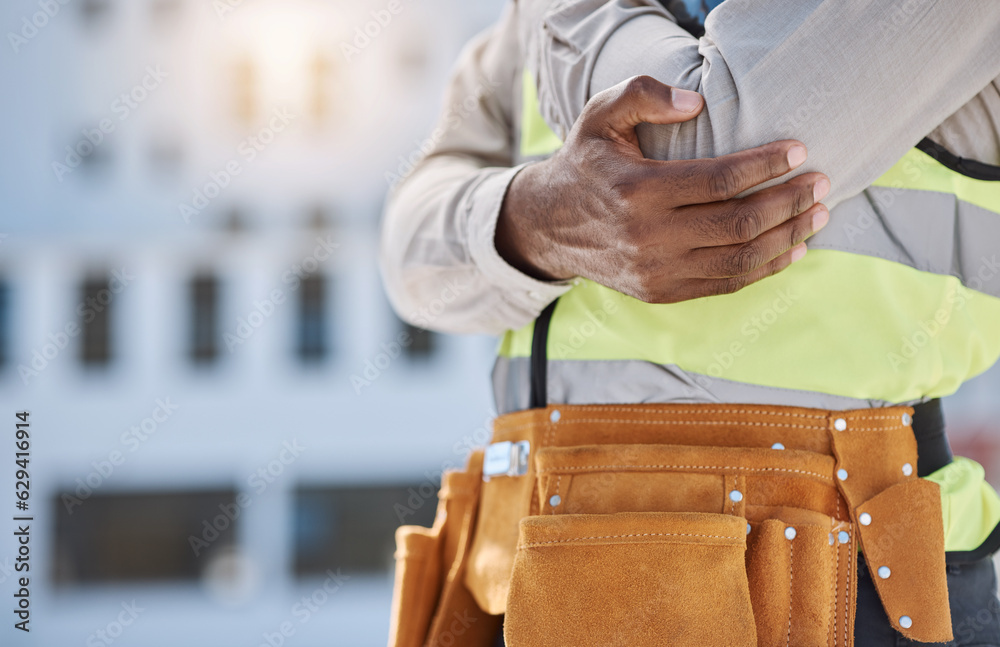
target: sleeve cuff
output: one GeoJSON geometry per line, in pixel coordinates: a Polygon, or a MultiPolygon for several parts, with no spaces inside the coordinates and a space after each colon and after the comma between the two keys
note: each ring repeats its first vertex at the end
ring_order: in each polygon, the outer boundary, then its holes
{"type": "Polygon", "coordinates": [[[502,291],[506,299],[514,305],[538,313],[547,305],[566,292],[573,286],[573,280],[549,282],[539,280],[529,276],[513,267],[502,258],[495,247],[495,231],[502,203],[512,179],[528,164],[521,165],[485,177],[467,198],[465,209],[467,214],[469,251],[474,263],[486,279],[502,291]]]}

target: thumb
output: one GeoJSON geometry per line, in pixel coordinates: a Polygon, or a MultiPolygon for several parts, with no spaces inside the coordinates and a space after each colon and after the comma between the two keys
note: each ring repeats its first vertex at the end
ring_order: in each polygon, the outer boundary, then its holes
{"type": "Polygon", "coordinates": [[[668,124],[687,121],[695,117],[700,113],[704,103],[700,94],[666,85],[649,76],[633,77],[597,94],[592,99],[594,113],[588,117],[596,119],[598,124],[624,134],[630,134],[639,123],[668,124]]]}

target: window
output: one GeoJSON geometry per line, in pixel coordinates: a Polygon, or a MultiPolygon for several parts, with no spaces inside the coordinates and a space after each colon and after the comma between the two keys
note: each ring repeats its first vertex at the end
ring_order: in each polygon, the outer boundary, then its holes
{"type": "Polygon", "coordinates": [[[319,487],[296,489],[294,505],[294,572],[299,576],[324,573],[328,569],[342,568],[346,571],[357,573],[382,573],[391,570],[394,548],[394,535],[397,527],[406,524],[429,526],[433,523],[437,504],[436,494],[439,484],[426,481],[410,486],[388,485],[379,486],[327,488],[319,487]]]}
{"type": "Polygon", "coordinates": [[[121,581],[186,580],[197,579],[215,551],[232,548],[240,511],[234,490],[113,494],[90,493],[83,485],[62,493],[53,500],[56,557],[53,572],[55,583],[62,585],[121,581]]]}
{"type": "Polygon", "coordinates": [[[106,0],[82,0],[80,7],[81,15],[84,21],[89,24],[94,24],[107,17],[110,9],[110,3],[106,0]]]}
{"type": "Polygon", "coordinates": [[[412,78],[425,69],[428,61],[427,41],[423,34],[418,32],[411,32],[398,41],[400,45],[397,50],[397,58],[400,68],[408,78],[412,78]]]}
{"type": "Polygon", "coordinates": [[[0,368],[3,368],[9,360],[10,330],[11,323],[10,318],[10,288],[6,282],[0,277],[0,368]]]}
{"type": "Polygon", "coordinates": [[[315,362],[324,359],[328,351],[326,337],[326,302],[327,282],[324,276],[320,274],[311,274],[303,277],[299,290],[298,335],[297,352],[300,359],[304,362],[315,362]]]}
{"type": "Polygon", "coordinates": [[[433,356],[437,348],[437,334],[422,328],[417,327],[402,321],[403,332],[407,334],[410,341],[405,347],[405,353],[409,358],[420,360],[427,359],[433,356]]]}
{"type": "Polygon", "coordinates": [[[182,166],[184,153],[178,137],[170,140],[160,139],[151,143],[148,153],[151,168],[162,177],[168,177],[176,174],[182,166]]]}
{"type": "Polygon", "coordinates": [[[181,0],[153,0],[151,6],[151,15],[154,25],[158,26],[175,23],[177,20],[181,11],[181,0]]]}
{"type": "Polygon", "coordinates": [[[331,214],[331,210],[321,205],[315,205],[309,211],[309,215],[306,222],[306,226],[315,231],[320,233],[328,231],[335,228],[336,220],[336,216],[331,214]]]}
{"type": "Polygon", "coordinates": [[[252,61],[248,59],[243,59],[236,64],[234,71],[235,111],[237,118],[245,125],[251,124],[256,116],[256,72],[252,61]]]}
{"type": "Polygon", "coordinates": [[[112,355],[110,336],[110,313],[114,297],[106,278],[88,278],[81,286],[81,297],[77,310],[81,318],[81,332],[80,359],[85,366],[103,366],[110,362],[112,355]]]}
{"type": "Polygon", "coordinates": [[[329,111],[329,87],[331,74],[333,67],[329,60],[322,53],[317,53],[310,64],[310,97],[309,106],[311,115],[317,123],[322,123],[329,111]]]}
{"type": "Polygon", "coordinates": [[[226,213],[222,222],[222,229],[232,235],[238,235],[247,231],[249,227],[248,221],[244,213],[238,207],[232,207],[226,213]]]}
{"type": "MultiPolygon", "coordinates": [[[[67,141],[67,147],[62,150],[57,158],[60,165],[59,170],[54,172],[61,181],[70,175],[74,175],[78,173],[92,177],[98,177],[106,173],[111,169],[114,155],[113,150],[113,143],[109,140],[107,135],[101,135],[105,137],[95,144],[89,137],[79,136],[73,137],[67,141]]],[[[85,130],[90,131],[92,126],[98,122],[94,120],[85,130]]]]}
{"type": "Polygon", "coordinates": [[[218,356],[218,281],[213,275],[200,275],[190,280],[188,288],[190,305],[190,346],[189,350],[190,358],[196,363],[208,363],[214,361],[218,356]]]}

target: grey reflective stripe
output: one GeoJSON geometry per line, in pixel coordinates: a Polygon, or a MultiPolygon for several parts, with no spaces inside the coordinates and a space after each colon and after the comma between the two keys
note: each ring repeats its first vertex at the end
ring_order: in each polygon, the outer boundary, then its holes
{"type": "Polygon", "coordinates": [[[956,276],[965,286],[995,297],[1000,297],[1000,255],[997,250],[1000,239],[1000,214],[958,199],[953,194],[930,191],[880,187],[870,187],[861,194],[841,203],[832,210],[830,224],[811,238],[807,244],[809,248],[836,250],[886,259],[923,271],[956,276]]]}
{"type": "MultiPolygon", "coordinates": [[[[755,385],[717,378],[683,370],[675,365],[661,365],[640,360],[553,360],[548,361],[547,382],[549,402],[559,404],[695,403],[738,403],[778,405],[839,410],[909,405],[914,402],[892,403],[880,400],[858,399],[815,392],[755,385]]],[[[494,395],[499,415],[529,408],[530,359],[525,357],[498,357],[493,372],[494,395]]]]}
{"type": "MultiPolygon", "coordinates": [[[[509,358],[498,355],[492,371],[492,379],[495,406],[499,415],[530,408],[530,358],[523,357],[509,358]]],[[[553,366],[551,360],[548,366],[553,366]]],[[[551,385],[551,375],[548,381],[551,385]]]]}

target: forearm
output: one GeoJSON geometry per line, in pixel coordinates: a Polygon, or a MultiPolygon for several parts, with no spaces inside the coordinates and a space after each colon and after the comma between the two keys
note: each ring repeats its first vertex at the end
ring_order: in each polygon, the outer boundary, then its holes
{"type": "Polygon", "coordinates": [[[697,40],[672,22],[663,10],[644,6],[639,16],[629,0],[617,0],[592,7],[593,2],[576,3],[544,17],[544,27],[529,30],[529,65],[535,66],[544,116],[559,129],[576,118],[588,97],[632,75],[648,74],[665,83],[701,92],[707,108],[698,119],[675,126],[642,126],[639,139],[647,156],[666,160],[714,156],[784,138],[797,138],[809,147],[809,162],[800,171],[821,170],[831,177],[834,188],[825,203],[831,205],[862,190],[922,138],[1000,74],[1000,3],[968,2],[959,7],[942,2],[871,2],[845,10],[843,3],[832,0],[779,0],[763,3],[746,0],[727,0],[710,14],[704,38],[697,40]],[[572,15],[581,6],[589,7],[584,17],[572,15]],[[580,28],[584,21],[601,29],[580,28]]]}

